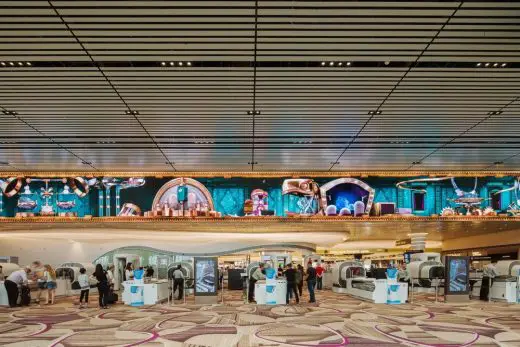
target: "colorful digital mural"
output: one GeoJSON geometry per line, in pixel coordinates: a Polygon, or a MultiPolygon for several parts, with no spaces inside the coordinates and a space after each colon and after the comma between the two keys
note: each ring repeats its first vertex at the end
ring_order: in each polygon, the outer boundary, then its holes
{"type": "MultiPolygon", "coordinates": [[[[338,178],[289,179],[289,193],[283,191],[284,178],[201,178],[193,180],[208,196],[205,200],[209,200],[218,216],[245,216],[244,205],[255,190],[265,192],[262,210],[253,214],[284,216],[292,214],[306,214],[325,213],[326,208],[331,205],[335,206],[336,216],[346,209],[354,215],[355,204],[364,206],[365,214],[373,213],[373,205],[380,203],[395,203],[395,212],[408,213],[420,216],[429,216],[445,212],[466,214],[465,205],[460,203],[461,197],[474,200],[480,214],[491,209],[495,212],[515,214],[518,197],[518,185],[516,177],[493,177],[444,179],[371,177],[361,178],[338,178]],[[309,188],[307,193],[299,187],[290,187],[290,184],[302,184],[309,188]],[[350,180],[346,183],[334,184],[330,182],[350,180]],[[409,181],[405,184],[397,186],[404,181],[409,181]],[[310,182],[310,187],[304,185],[310,182]]],[[[151,211],[154,207],[154,201],[162,187],[173,180],[165,178],[140,178],[96,178],[88,180],[79,178],[29,180],[24,178],[1,179],[2,196],[0,204],[0,215],[5,217],[40,215],[45,211],[55,215],[86,216],[117,216],[123,204],[128,203],[134,204],[144,211],[151,211]]]]}

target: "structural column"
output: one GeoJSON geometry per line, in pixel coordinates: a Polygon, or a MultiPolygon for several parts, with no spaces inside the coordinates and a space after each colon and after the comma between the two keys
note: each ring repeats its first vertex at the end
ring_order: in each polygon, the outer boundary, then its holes
{"type": "Polygon", "coordinates": [[[426,242],[426,238],[428,234],[429,233],[412,233],[407,235],[411,238],[411,249],[414,250],[425,250],[426,242]]]}

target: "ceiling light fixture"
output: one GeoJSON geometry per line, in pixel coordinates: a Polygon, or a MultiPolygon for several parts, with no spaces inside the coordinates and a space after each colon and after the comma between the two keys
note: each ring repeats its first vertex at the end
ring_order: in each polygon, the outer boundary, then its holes
{"type": "Polygon", "coordinates": [[[486,62],[485,67],[488,67],[490,64],[491,63],[487,63],[486,62]]]}
{"type": "Polygon", "coordinates": [[[420,165],[423,163],[419,161],[414,161],[413,163],[412,161],[412,165],[420,165]]]}
{"type": "Polygon", "coordinates": [[[9,62],[9,65],[14,66],[15,65],[14,62],[9,62]]]}
{"type": "Polygon", "coordinates": [[[258,110],[249,110],[251,111],[247,111],[247,115],[260,115],[261,112],[258,110]]]}
{"type": "Polygon", "coordinates": [[[15,111],[3,110],[5,111],[1,111],[5,114],[8,115],[16,116],[18,113],[15,111]]]}
{"type": "Polygon", "coordinates": [[[503,111],[492,111],[488,112],[488,115],[499,115],[503,113],[503,111]]]}
{"type": "Polygon", "coordinates": [[[321,62],[321,66],[325,66],[326,64],[326,62],[321,62]]]}
{"type": "Polygon", "coordinates": [[[346,65],[349,66],[351,65],[351,62],[347,62],[346,65]]]}
{"type": "Polygon", "coordinates": [[[501,165],[505,163],[502,161],[497,161],[492,164],[497,165],[501,165]]]}
{"type": "Polygon", "coordinates": [[[130,115],[139,115],[139,112],[134,110],[127,110],[126,109],[125,114],[130,115]]]}
{"type": "Polygon", "coordinates": [[[379,115],[383,112],[379,110],[375,110],[377,111],[369,111],[368,114],[371,115],[375,115],[375,114],[379,115]]]}
{"type": "Polygon", "coordinates": [[[166,66],[166,62],[161,62],[162,67],[163,66],[166,66]]]}
{"type": "Polygon", "coordinates": [[[483,64],[479,62],[479,63],[476,64],[477,67],[479,67],[483,64]]]}
{"type": "Polygon", "coordinates": [[[191,62],[187,62],[187,66],[191,66],[193,64],[191,62]]]}
{"type": "Polygon", "coordinates": [[[164,164],[169,165],[175,165],[175,163],[173,162],[165,161],[164,164]]]}
{"type": "Polygon", "coordinates": [[[331,66],[334,66],[334,62],[329,62],[330,67],[331,66]]]}
{"type": "Polygon", "coordinates": [[[180,66],[183,66],[183,62],[178,62],[179,67],[180,66]]]}
{"type": "Polygon", "coordinates": [[[174,66],[174,62],[170,62],[170,66],[174,66]]]}
{"type": "Polygon", "coordinates": [[[498,65],[498,63],[494,63],[493,66],[493,67],[497,67],[498,65]]]}
{"type": "Polygon", "coordinates": [[[508,65],[506,63],[502,63],[501,66],[501,67],[505,67],[508,65]]]}
{"type": "Polygon", "coordinates": [[[27,67],[28,66],[32,66],[32,63],[30,62],[26,62],[27,67]]]}
{"type": "Polygon", "coordinates": [[[259,163],[256,161],[252,162],[248,162],[248,165],[256,165],[259,163]]]}
{"type": "Polygon", "coordinates": [[[18,62],[19,67],[20,66],[23,66],[23,63],[22,62],[18,62]]]}
{"type": "Polygon", "coordinates": [[[341,163],[337,161],[335,162],[330,162],[330,165],[338,165],[341,163]]]}
{"type": "Polygon", "coordinates": [[[85,165],[92,165],[92,162],[86,161],[82,161],[82,164],[85,165]]]}
{"type": "Polygon", "coordinates": [[[1,63],[0,61],[0,63],[2,66],[6,66],[6,63],[2,61],[1,63]]]}
{"type": "Polygon", "coordinates": [[[343,62],[339,62],[338,65],[338,66],[342,66],[343,64],[343,62]]]}

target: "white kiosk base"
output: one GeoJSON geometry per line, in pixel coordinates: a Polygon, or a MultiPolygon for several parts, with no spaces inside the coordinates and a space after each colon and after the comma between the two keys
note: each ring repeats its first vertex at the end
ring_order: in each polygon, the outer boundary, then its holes
{"type": "Polygon", "coordinates": [[[156,282],[136,284],[134,281],[128,281],[122,282],[124,289],[122,295],[122,299],[125,305],[131,305],[132,301],[132,296],[130,290],[131,286],[143,286],[143,293],[144,305],[153,305],[163,301],[167,300],[169,295],[168,282],[167,280],[160,280],[156,282]]]}
{"type": "MultiPolygon", "coordinates": [[[[286,304],[287,286],[287,281],[284,279],[276,279],[276,285],[274,294],[276,299],[276,304],[282,305],[286,304]]],[[[255,300],[257,304],[266,304],[266,295],[267,297],[266,288],[266,280],[260,280],[255,283],[255,288],[254,292],[255,296],[255,300]]]]}

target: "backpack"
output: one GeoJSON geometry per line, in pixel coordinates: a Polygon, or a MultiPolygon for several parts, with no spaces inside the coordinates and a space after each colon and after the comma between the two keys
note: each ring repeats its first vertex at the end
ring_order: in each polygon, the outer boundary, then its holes
{"type": "Polygon", "coordinates": [[[298,284],[302,282],[302,275],[300,271],[296,271],[295,276],[295,283],[298,284]]]}

